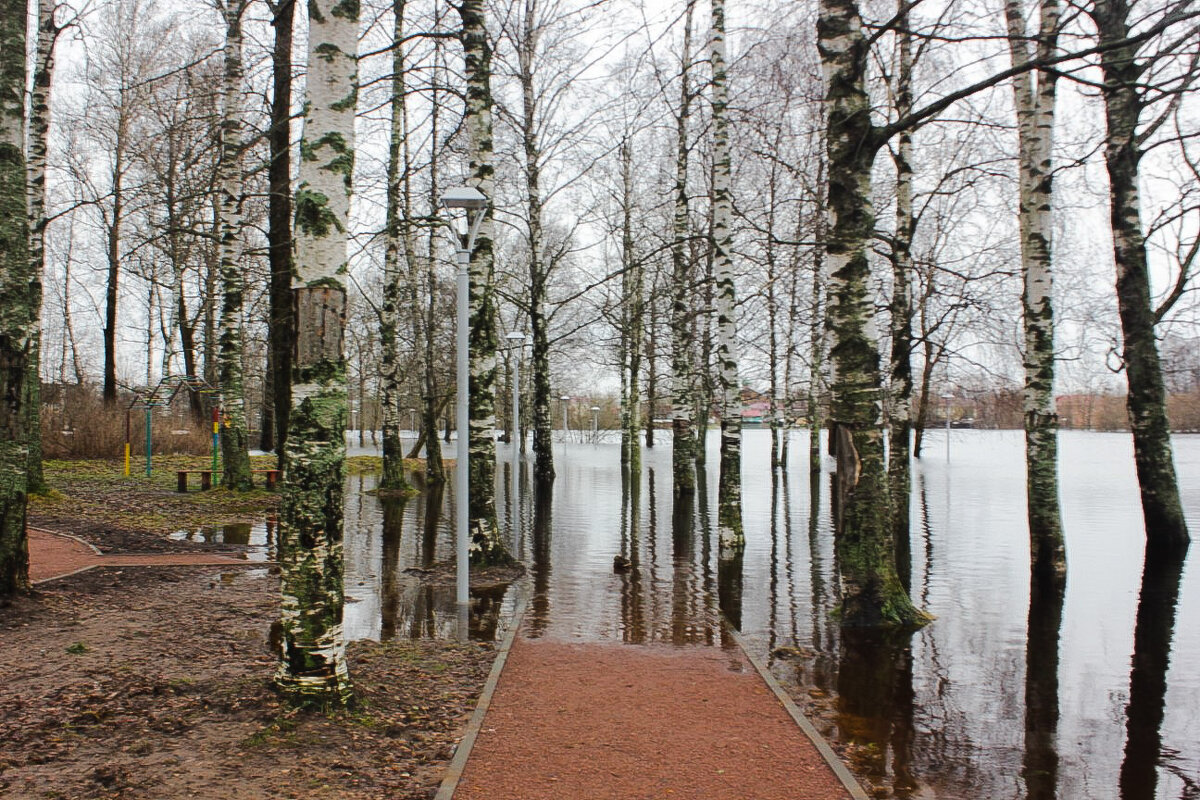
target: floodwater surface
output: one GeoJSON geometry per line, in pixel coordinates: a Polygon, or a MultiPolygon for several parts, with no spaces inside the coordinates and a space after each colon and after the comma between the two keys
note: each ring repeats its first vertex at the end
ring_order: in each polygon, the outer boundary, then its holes
{"type": "MultiPolygon", "coordinates": [[[[1080,798],[1144,800],[1200,798],[1200,585],[1195,556],[1143,561],[1144,533],[1129,435],[1064,432],[1060,438],[1060,483],[1069,564],[1065,601],[1030,590],[1021,432],[953,430],[947,462],[945,431],[928,433],[926,457],[914,463],[910,594],[936,620],[910,637],[844,635],[833,617],[838,589],[830,513],[828,464],[814,476],[808,471],[806,432],[795,432],[788,473],[769,469],[769,431],[745,432],[743,459],[743,506],[747,547],[742,557],[721,559],[715,540],[717,437],[709,437],[709,465],[692,504],[672,506],[669,436],[644,454],[640,476],[621,471],[616,443],[558,444],[555,449],[557,480],[548,496],[536,497],[530,488],[528,463],[516,476],[508,447],[499,445],[498,506],[504,531],[531,572],[527,628],[534,636],[633,643],[721,644],[721,613],[735,623],[788,689],[820,708],[826,735],[847,744],[854,760],[897,798],[1080,798]],[[614,556],[629,560],[629,570],[614,572],[614,556]]],[[[450,635],[457,629],[452,591],[421,588],[415,572],[453,557],[453,486],[440,499],[427,493],[402,503],[367,496],[373,477],[348,480],[346,524],[346,628],[349,638],[450,635]]],[[[1176,436],[1174,449],[1190,528],[1200,532],[1200,436],[1176,436]]],[[[511,595],[474,598],[473,637],[494,635],[496,618],[512,611],[511,595]]]]}

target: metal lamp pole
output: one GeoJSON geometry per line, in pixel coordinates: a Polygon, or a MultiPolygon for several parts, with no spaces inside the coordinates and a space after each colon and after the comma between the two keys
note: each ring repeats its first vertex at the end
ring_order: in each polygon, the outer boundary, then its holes
{"type": "Polygon", "coordinates": [[[569,396],[563,396],[561,397],[563,413],[564,448],[569,437],[568,406],[570,398],[569,396]]]}
{"type": "Polygon", "coordinates": [[[505,336],[513,351],[512,372],[513,387],[512,392],[512,441],[513,451],[512,460],[515,472],[520,460],[521,447],[523,435],[520,422],[520,396],[519,367],[526,335],[518,332],[511,332],[505,336]]]}
{"type": "Polygon", "coordinates": [[[457,311],[456,315],[457,383],[456,425],[458,432],[457,450],[458,488],[456,495],[456,603],[465,608],[469,601],[469,367],[468,359],[469,343],[469,268],[473,247],[488,204],[488,199],[476,188],[463,186],[448,189],[441,199],[441,204],[451,216],[451,230],[455,235],[455,253],[457,265],[457,311]],[[467,221],[467,232],[459,236],[453,224],[457,209],[464,209],[467,221]]]}
{"type": "Polygon", "coordinates": [[[590,410],[591,410],[593,417],[593,442],[596,442],[598,435],[598,414],[601,409],[597,406],[592,406],[590,410]]]}

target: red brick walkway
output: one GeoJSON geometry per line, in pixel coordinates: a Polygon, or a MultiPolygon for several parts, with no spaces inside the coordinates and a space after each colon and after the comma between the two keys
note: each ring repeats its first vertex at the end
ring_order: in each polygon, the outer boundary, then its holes
{"type": "Polygon", "coordinates": [[[527,800],[673,798],[692,800],[847,800],[852,796],[740,651],[701,647],[681,648],[569,643],[517,638],[454,796],[455,800],[527,800]]]}
{"type": "Polygon", "coordinates": [[[180,565],[246,565],[246,560],[217,555],[180,553],[166,554],[124,554],[102,555],[89,545],[74,537],[34,528],[28,528],[28,537],[30,557],[30,581],[36,583],[99,566],[109,567],[180,565]]]}

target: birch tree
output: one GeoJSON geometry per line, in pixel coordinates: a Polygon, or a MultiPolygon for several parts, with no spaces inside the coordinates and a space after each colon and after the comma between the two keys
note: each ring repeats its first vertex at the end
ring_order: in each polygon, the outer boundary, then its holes
{"type": "Polygon", "coordinates": [[[242,22],[249,0],[224,0],[218,7],[225,25],[225,35],[222,82],[221,157],[219,172],[220,245],[220,264],[223,293],[222,300],[219,349],[219,382],[223,420],[220,440],[222,453],[223,483],[227,488],[243,492],[252,488],[243,369],[243,311],[245,290],[244,235],[242,223],[243,183],[243,135],[242,88],[244,77],[242,22]]]}
{"type": "Polygon", "coordinates": [[[693,494],[696,486],[695,470],[696,433],[693,429],[691,416],[694,412],[695,380],[691,310],[692,299],[691,272],[686,245],[689,201],[688,188],[689,140],[688,130],[691,108],[690,68],[692,25],[694,0],[688,0],[684,17],[683,46],[681,58],[680,101],[676,118],[676,156],[673,192],[674,203],[671,250],[671,383],[673,451],[672,456],[673,491],[676,497],[693,494]]]}
{"type": "Polygon", "coordinates": [[[357,0],[313,0],[309,3],[308,86],[298,190],[296,195],[297,273],[293,288],[297,333],[289,426],[285,449],[278,549],[282,573],[282,660],[275,681],[296,705],[328,707],[346,705],[352,700],[343,633],[343,497],[347,392],[343,333],[346,317],[346,271],[350,196],[354,161],[354,126],[357,92],[356,54],[359,7],[357,0]]]}
{"type": "MultiPolygon", "coordinates": [[[[893,536],[897,553],[897,568],[901,577],[907,574],[909,565],[903,556],[908,553],[911,485],[912,371],[912,242],[916,227],[913,205],[913,148],[912,131],[899,132],[893,156],[896,174],[895,223],[891,252],[893,285],[890,307],[891,342],[890,379],[888,474],[893,536]]],[[[902,0],[897,14],[895,103],[897,116],[903,116],[911,112],[913,103],[912,73],[914,60],[907,8],[902,0]]]]}
{"type": "MultiPolygon", "coordinates": [[[[393,5],[394,16],[391,112],[391,130],[388,158],[383,299],[379,312],[383,422],[383,473],[380,483],[380,490],[403,491],[410,488],[403,472],[403,448],[400,440],[398,311],[408,275],[401,267],[402,250],[410,271],[414,268],[414,249],[408,221],[411,208],[405,208],[408,193],[403,191],[408,170],[405,147],[407,131],[407,95],[404,39],[404,19],[406,2],[398,0],[393,5]]],[[[419,313],[414,307],[413,316],[419,313]]]]}
{"type": "Polygon", "coordinates": [[[464,0],[458,9],[462,24],[462,37],[466,66],[466,105],[464,121],[469,149],[469,182],[490,200],[470,260],[470,331],[469,336],[470,386],[457,389],[469,392],[470,430],[458,434],[470,436],[470,474],[462,485],[469,487],[472,563],[483,565],[508,563],[511,559],[500,536],[495,500],[495,391],[498,370],[494,270],[494,154],[492,128],[491,59],[492,52],[487,33],[483,0],[464,0]]]}
{"type": "MultiPolygon", "coordinates": [[[[1014,76],[1013,85],[1018,125],[1018,150],[1019,220],[1023,285],[1024,360],[1025,364],[1024,421],[1026,444],[1026,483],[1032,571],[1037,580],[1062,587],[1066,579],[1066,556],[1058,497],[1057,474],[1057,419],[1054,396],[1054,332],[1052,248],[1052,155],[1057,77],[1052,70],[1030,70],[1014,76]]],[[[1027,66],[1032,56],[1022,0],[1007,0],[1006,11],[1010,52],[1013,66],[1027,66]]],[[[1056,52],[1060,12],[1057,0],[1039,0],[1039,28],[1035,42],[1037,59],[1047,62],[1056,52]]]]}
{"type": "Polygon", "coordinates": [[[728,83],[725,54],[725,0],[712,0],[711,13],[712,118],[713,132],[713,246],[718,335],[716,353],[721,393],[721,437],[718,509],[718,535],[721,548],[740,550],[745,544],[741,513],[741,390],[736,349],[737,343],[737,305],[732,256],[732,184],[728,112],[728,83]]]}
{"type": "MultiPolygon", "coordinates": [[[[621,202],[622,316],[622,392],[621,419],[622,427],[621,450],[621,464],[627,464],[634,475],[641,474],[641,449],[638,435],[641,427],[641,403],[640,378],[642,357],[645,301],[644,267],[636,251],[634,236],[634,215],[636,208],[633,174],[633,152],[628,131],[622,140],[620,151],[621,175],[621,202]]],[[[653,416],[652,407],[648,413],[653,416]]]]}
{"type": "Polygon", "coordinates": [[[528,310],[531,338],[531,368],[533,395],[533,447],[535,458],[534,477],[541,481],[551,481],[555,477],[552,442],[549,318],[546,307],[551,264],[545,251],[544,210],[545,201],[542,184],[543,156],[540,138],[544,109],[540,107],[541,94],[536,85],[535,65],[542,28],[537,0],[524,0],[515,43],[517,51],[517,77],[521,90],[521,111],[517,125],[524,155],[522,170],[527,197],[526,224],[528,255],[528,310]]]}
{"type": "Polygon", "coordinates": [[[25,529],[27,492],[26,473],[27,446],[27,415],[21,405],[26,401],[25,382],[29,377],[30,348],[34,345],[37,309],[33,306],[27,194],[27,171],[25,155],[26,7],[24,0],[0,0],[0,295],[6,299],[0,306],[0,599],[29,589],[29,555],[25,529]]]}
{"type": "MultiPolygon", "coordinates": [[[[28,191],[30,244],[31,302],[39,317],[42,304],[42,287],[45,265],[46,213],[46,171],[50,124],[50,97],[54,65],[54,54],[57,38],[62,29],[55,21],[55,5],[53,0],[39,0],[37,7],[38,14],[29,126],[28,191]]],[[[27,430],[29,438],[28,471],[28,489],[32,494],[45,489],[42,466],[40,409],[41,405],[41,333],[39,324],[34,330],[34,340],[30,349],[25,405],[28,416],[27,430]]]]}
{"type": "MultiPolygon", "coordinates": [[[[1146,243],[1142,225],[1139,190],[1139,163],[1152,136],[1172,113],[1180,97],[1196,80],[1195,58],[1189,69],[1169,85],[1153,85],[1154,71],[1151,59],[1140,54],[1138,43],[1130,39],[1132,7],[1128,0],[1095,0],[1088,9],[1098,34],[1106,121],[1105,160],[1110,182],[1110,206],[1118,305],[1123,340],[1122,353],[1128,384],[1127,405],[1148,545],[1167,548],[1190,541],[1179,495],[1166,412],[1166,396],[1155,330],[1168,307],[1153,308],[1146,243]],[[1159,102],[1160,115],[1149,121],[1142,120],[1144,110],[1159,102]]],[[[1167,36],[1179,38],[1166,44],[1162,57],[1169,57],[1171,48],[1195,42],[1195,27],[1189,22],[1168,29],[1167,36]]],[[[1187,20],[1187,3],[1169,6],[1157,28],[1166,28],[1173,19],[1187,20]]]]}
{"type": "Polygon", "coordinates": [[[291,289],[293,268],[291,165],[291,141],[292,64],[295,0],[280,0],[271,6],[273,14],[272,87],[268,174],[268,256],[270,267],[268,326],[268,353],[264,391],[261,447],[265,450],[275,449],[282,465],[290,402],[292,343],[294,330],[291,289]]]}
{"type": "Polygon", "coordinates": [[[881,414],[880,356],[866,324],[871,311],[867,290],[868,264],[866,248],[875,231],[871,195],[871,171],[876,153],[886,140],[872,123],[865,81],[869,45],[854,0],[821,0],[818,27],[818,42],[826,78],[827,126],[826,144],[829,166],[828,208],[831,222],[826,247],[830,273],[829,304],[830,325],[834,340],[830,354],[835,368],[831,404],[831,430],[836,455],[840,521],[836,544],[842,578],[842,625],[849,626],[887,625],[904,627],[922,624],[927,618],[913,606],[896,573],[885,468],[881,414]]]}

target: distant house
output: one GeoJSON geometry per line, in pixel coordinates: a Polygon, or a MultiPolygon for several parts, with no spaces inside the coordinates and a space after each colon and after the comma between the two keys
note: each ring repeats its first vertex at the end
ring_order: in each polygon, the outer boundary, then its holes
{"type": "Polygon", "coordinates": [[[760,426],[769,421],[771,413],[770,402],[765,400],[758,400],[743,405],[742,412],[742,424],[745,426],[760,426]]]}

